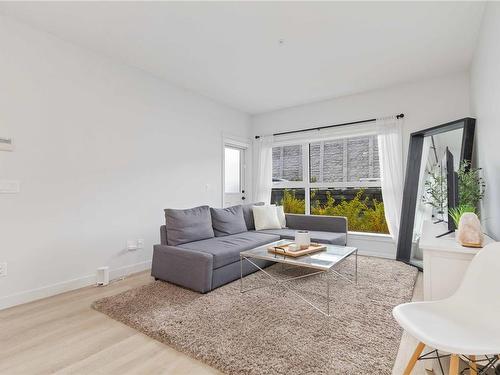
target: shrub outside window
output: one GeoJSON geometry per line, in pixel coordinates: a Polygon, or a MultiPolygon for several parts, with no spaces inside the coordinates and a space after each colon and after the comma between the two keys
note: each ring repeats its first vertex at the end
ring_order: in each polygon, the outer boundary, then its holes
{"type": "Polygon", "coordinates": [[[377,136],[373,135],[352,137],[273,147],[273,186],[271,202],[284,206],[285,212],[319,215],[347,216],[350,231],[382,233],[388,233],[387,224],[385,218],[383,200],[381,192],[377,136]]]}

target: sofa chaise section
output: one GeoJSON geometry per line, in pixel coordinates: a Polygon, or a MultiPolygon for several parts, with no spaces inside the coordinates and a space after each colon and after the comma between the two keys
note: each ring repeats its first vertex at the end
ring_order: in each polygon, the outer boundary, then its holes
{"type": "MultiPolygon", "coordinates": [[[[342,233],[338,233],[319,231],[309,231],[311,240],[313,242],[323,243],[344,246],[346,245],[346,235],[342,233]]],[[[295,236],[296,229],[285,228],[279,229],[261,230],[256,233],[271,234],[278,235],[282,239],[294,240],[295,236]]]]}
{"type": "Polygon", "coordinates": [[[257,231],[257,233],[261,233],[279,235],[281,239],[288,239],[293,240],[295,237],[295,232],[298,230],[308,230],[310,233],[311,241],[315,242],[332,244],[336,245],[345,246],[347,243],[347,218],[335,216],[316,216],[296,214],[285,214],[286,218],[287,228],[279,229],[270,229],[257,231]]]}

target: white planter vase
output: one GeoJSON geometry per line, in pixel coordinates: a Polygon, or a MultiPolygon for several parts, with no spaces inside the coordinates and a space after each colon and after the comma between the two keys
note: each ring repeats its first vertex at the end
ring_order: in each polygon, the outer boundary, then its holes
{"type": "Polygon", "coordinates": [[[301,249],[304,249],[309,247],[311,242],[310,239],[310,233],[307,231],[296,231],[295,234],[295,243],[299,245],[301,249]]]}

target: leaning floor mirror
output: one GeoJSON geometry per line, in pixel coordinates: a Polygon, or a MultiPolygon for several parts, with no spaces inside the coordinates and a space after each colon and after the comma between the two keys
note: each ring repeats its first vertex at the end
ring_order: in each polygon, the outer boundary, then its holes
{"type": "Polygon", "coordinates": [[[458,194],[457,173],[460,166],[464,161],[470,162],[472,158],[475,124],[475,118],[465,118],[416,132],[411,134],[405,178],[400,229],[398,241],[397,259],[416,266],[422,270],[422,255],[419,249],[419,241],[425,231],[432,231],[436,236],[445,235],[455,229],[453,221],[449,216],[448,209],[458,205],[458,194]]]}

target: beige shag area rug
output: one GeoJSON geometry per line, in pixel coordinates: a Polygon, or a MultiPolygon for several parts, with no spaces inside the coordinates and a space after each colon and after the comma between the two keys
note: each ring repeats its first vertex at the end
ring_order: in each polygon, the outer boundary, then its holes
{"type": "MultiPolygon", "coordinates": [[[[331,273],[331,316],[326,318],[280,285],[240,294],[239,280],[206,294],[199,294],[165,282],[159,281],[94,302],[93,307],[115,319],[212,366],[227,374],[390,374],[395,360],[402,332],[392,317],[392,308],[401,303],[410,301],[417,275],[417,269],[400,262],[359,256],[359,282],[357,287],[331,273]]],[[[292,282],[292,286],[306,297],[325,307],[325,275],[318,275],[292,282]]],[[[270,281],[260,271],[244,278],[245,287],[257,286],[270,281]]],[[[282,270],[279,264],[266,269],[275,274],[293,276],[305,271],[301,269],[282,270]]],[[[353,275],[353,259],[349,258],[337,268],[344,274],[353,275]]]]}

